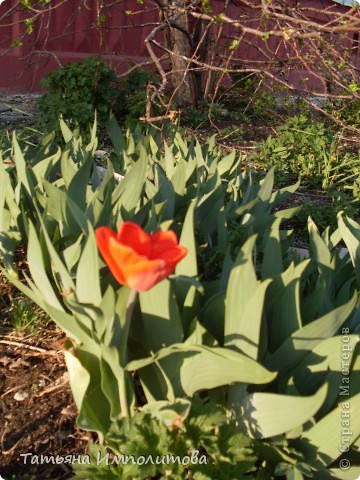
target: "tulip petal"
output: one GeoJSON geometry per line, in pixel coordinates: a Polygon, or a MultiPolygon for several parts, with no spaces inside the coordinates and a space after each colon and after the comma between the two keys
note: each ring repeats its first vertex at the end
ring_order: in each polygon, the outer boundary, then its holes
{"type": "Polygon", "coordinates": [[[128,285],[133,288],[140,292],[149,290],[149,289],[169,276],[171,272],[168,265],[164,261],[160,260],[152,260],[137,264],[132,270],[128,277],[128,285]]]}
{"type": "MultiPolygon", "coordinates": [[[[158,259],[150,260],[143,256],[138,255],[136,252],[129,247],[121,244],[116,239],[110,238],[109,247],[111,253],[111,257],[117,261],[121,266],[121,270],[123,277],[123,282],[119,282],[139,291],[143,291],[147,290],[170,274],[169,270],[171,267],[165,261],[158,259]]],[[[109,268],[113,273],[112,266],[109,264],[109,268]]]]}
{"type": "Polygon", "coordinates": [[[185,257],[188,251],[186,247],[178,245],[176,245],[164,251],[157,254],[156,258],[163,260],[172,265],[175,267],[178,262],[183,258],[185,257]]]}
{"type": "Polygon", "coordinates": [[[159,255],[168,250],[171,249],[178,244],[176,234],[172,231],[161,231],[155,233],[150,236],[151,248],[151,258],[158,258],[159,255]]]}
{"type": "Polygon", "coordinates": [[[99,227],[96,231],[96,239],[98,247],[104,259],[110,270],[116,279],[120,284],[125,284],[125,280],[120,264],[114,256],[110,248],[110,243],[114,241],[116,242],[116,233],[107,227],[99,227]]]}
{"type": "Polygon", "coordinates": [[[150,236],[138,225],[134,223],[130,222],[125,222],[119,226],[119,230],[117,236],[117,241],[122,244],[126,246],[130,247],[140,255],[149,256],[151,249],[151,245],[150,236]]]}

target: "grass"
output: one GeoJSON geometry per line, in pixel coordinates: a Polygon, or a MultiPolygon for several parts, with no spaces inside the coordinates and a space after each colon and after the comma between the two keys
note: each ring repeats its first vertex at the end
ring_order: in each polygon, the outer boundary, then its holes
{"type": "Polygon", "coordinates": [[[37,330],[39,326],[43,327],[49,320],[45,313],[37,306],[29,300],[25,299],[21,299],[16,305],[12,306],[8,309],[9,315],[9,321],[12,326],[17,332],[21,333],[28,332],[34,334],[37,330]]]}

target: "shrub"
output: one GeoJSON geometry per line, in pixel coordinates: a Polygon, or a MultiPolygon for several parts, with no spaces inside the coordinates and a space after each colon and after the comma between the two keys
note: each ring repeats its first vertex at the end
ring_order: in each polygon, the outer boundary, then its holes
{"type": "Polygon", "coordinates": [[[59,115],[60,113],[72,129],[76,126],[85,131],[93,123],[95,109],[97,113],[99,125],[102,127],[106,125],[109,119],[110,112],[117,113],[121,110],[124,99],[119,87],[119,81],[114,71],[108,67],[100,57],[88,57],[81,63],[73,62],[55,70],[41,80],[41,88],[48,89],[47,93],[41,96],[38,103],[39,111],[37,118],[37,125],[45,131],[59,130],[59,115]]]}

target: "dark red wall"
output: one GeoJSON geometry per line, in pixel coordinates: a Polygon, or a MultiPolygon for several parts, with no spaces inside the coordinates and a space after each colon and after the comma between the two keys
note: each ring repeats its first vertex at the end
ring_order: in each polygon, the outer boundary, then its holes
{"type": "MultiPolygon", "coordinates": [[[[124,72],[135,63],[146,61],[149,57],[144,42],[158,20],[157,8],[149,9],[147,0],[141,5],[135,0],[123,0],[110,8],[101,11],[107,19],[101,28],[96,28],[98,0],[89,0],[85,2],[78,0],[69,0],[63,3],[59,0],[53,0],[53,5],[61,5],[36,21],[34,32],[30,35],[24,34],[26,28],[20,20],[26,18],[17,9],[18,0],[5,0],[0,7],[0,87],[16,91],[37,91],[42,77],[60,65],[72,61],[77,61],[89,55],[100,54],[119,72],[124,72]],[[22,38],[22,45],[15,48],[11,47],[11,43],[22,38]],[[147,27],[139,27],[145,23],[147,27]]],[[[285,43],[271,37],[265,41],[259,37],[254,37],[252,42],[242,45],[239,62],[259,60],[261,56],[260,50],[266,51],[270,54],[276,51],[277,58],[289,56],[285,43]]],[[[320,22],[327,22],[326,8],[334,8],[340,11],[349,12],[348,8],[339,5],[329,0],[303,0],[302,5],[307,6],[324,7],[323,14],[316,14],[316,19],[320,22]]],[[[230,4],[228,15],[235,19],[247,17],[246,24],[256,26],[256,22],[249,17],[249,10],[238,0],[230,4]]],[[[358,33],[351,33],[341,47],[353,48],[357,64],[360,68],[360,53],[358,33]]],[[[299,84],[304,77],[310,76],[305,67],[296,70],[292,73],[294,84],[299,84]]],[[[221,11],[224,1],[214,0],[214,8],[221,11]]],[[[232,34],[232,27],[225,27],[223,33],[228,36],[232,34]]]]}

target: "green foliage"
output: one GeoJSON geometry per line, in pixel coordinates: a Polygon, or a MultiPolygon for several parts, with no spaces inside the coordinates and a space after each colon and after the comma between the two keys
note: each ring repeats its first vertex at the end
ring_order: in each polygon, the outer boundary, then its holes
{"type": "Polygon", "coordinates": [[[186,127],[197,128],[207,126],[214,124],[221,127],[225,121],[226,126],[223,135],[229,136],[235,133],[238,139],[242,129],[234,125],[239,122],[246,123],[250,121],[262,119],[269,115],[269,113],[274,114],[275,106],[273,98],[265,92],[259,88],[262,82],[257,77],[252,74],[237,74],[232,75],[233,82],[231,87],[226,89],[220,89],[218,94],[213,102],[204,101],[200,101],[196,108],[187,109],[181,112],[181,125],[186,127]],[[229,125],[229,121],[235,123],[229,125]]]}
{"type": "Polygon", "coordinates": [[[266,140],[258,144],[258,149],[255,154],[255,160],[266,165],[278,165],[283,171],[294,173],[303,177],[315,177],[315,182],[322,175],[324,152],[329,149],[333,141],[332,135],[327,132],[323,123],[310,121],[305,115],[290,117],[283,126],[278,128],[278,137],[269,136],[266,140]]]}
{"type": "Polygon", "coordinates": [[[244,132],[242,128],[237,125],[233,124],[221,129],[220,133],[221,135],[222,140],[226,139],[230,139],[233,141],[242,141],[244,132]]]}
{"type": "Polygon", "coordinates": [[[208,120],[209,110],[209,106],[200,107],[201,105],[197,108],[189,108],[182,112],[181,117],[181,123],[182,125],[195,128],[204,125],[208,120]]]}
{"type": "Polygon", "coordinates": [[[351,127],[359,129],[360,127],[360,97],[359,99],[360,84],[354,82],[349,85],[348,89],[340,93],[348,96],[353,94],[353,98],[339,99],[334,100],[328,99],[326,106],[326,110],[335,120],[351,127]]]}
{"type": "Polygon", "coordinates": [[[252,120],[267,118],[270,113],[273,117],[275,110],[275,103],[274,98],[267,93],[261,86],[263,81],[259,75],[252,73],[245,72],[243,73],[236,73],[231,75],[232,83],[231,87],[220,91],[218,99],[222,106],[227,109],[231,118],[245,122],[252,120]]]}
{"type": "Polygon", "coordinates": [[[213,123],[217,124],[220,122],[229,117],[229,111],[221,104],[216,102],[210,103],[204,101],[199,103],[198,108],[191,108],[184,110],[181,114],[181,124],[184,126],[196,128],[198,127],[202,127],[209,124],[210,118],[213,123]]]}
{"type": "Polygon", "coordinates": [[[302,203],[302,208],[296,217],[291,220],[291,224],[295,231],[298,238],[307,239],[307,220],[310,216],[314,220],[319,229],[322,231],[329,227],[332,233],[338,226],[337,216],[339,212],[343,212],[349,217],[354,218],[358,218],[358,206],[357,202],[353,200],[346,194],[338,191],[322,192],[309,190],[307,194],[304,195],[304,199],[302,203]]]}
{"type": "MultiPolygon", "coordinates": [[[[61,122],[66,145],[55,150],[47,139],[35,151],[13,139],[12,164],[5,154],[0,166],[0,248],[3,274],[44,310],[71,339],[74,347],[65,353],[72,391],[79,410],[78,426],[97,433],[101,444],[115,453],[151,447],[151,453],[190,450],[193,446],[211,458],[220,478],[239,478],[249,472],[257,478],[273,478],[275,474],[300,479],[316,472],[336,478],[342,434],[338,409],[347,407],[351,420],[350,452],[356,452],[356,440],[360,435],[360,417],[354,413],[360,408],[359,355],[360,225],[339,212],[337,230],[320,232],[312,219],[308,219],[309,259],[301,261],[292,246],[291,234],[282,224],[293,217],[300,208],[279,208],[299,185],[274,190],[274,169],[264,176],[254,175],[233,152],[224,156],[212,137],[205,144],[185,141],[177,131],[163,143],[150,131],[123,134],[113,119],[109,132],[114,145],[104,180],[100,181],[93,158],[97,143],[95,124],[88,144],[61,122]],[[115,229],[126,220],[134,221],[150,232],[172,228],[190,253],[178,264],[175,274],[134,299],[127,288],[116,284],[98,254],[93,229],[104,224],[115,229]],[[26,282],[19,281],[11,267],[14,248],[20,240],[26,244],[30,276],[25,275],[26,282]],[[348,373],[342,371],[341,350],[345,334],[348,346],[348,373]],[[339,387],[345,376],[350,381],[345,400],[339,387]],[[344,241],[349,253],[342,257],[339,244],[344,241]],[[117,184],[113,172],[125,175],[117,184]],[[131,320],[128,316],[130,300],[133,307],[131,320]]],[[[151,464],[124,474],[142,478],[156,473],[166,475],[161,466],[150,472],[151,464]]],[[[185,476],[179,465],[173,465],[172,478],[185,476]]],[[[215,478],[202,470],[193,473],[193,478],[215,478]]]]}
{"type": "Polygon", "coordinates": [[[264,141],[257,144],[257,148],[251,159],[268,167],[277,165],[280,175],[292,174],[305,180],[311,184],[326,190],[334,188],[345,191],[351,190],[355,199],[358,195],[357,184],[360,172],[360,159],[350,152],[343,152],[336,137],[329,131],[323,123],[310,120],[306,115],[290,117],[283,126],[277,129],[277,137],[270,136],[264,141]]]}
{"type": "MultiPolygon", "coordinates": [[[[82,132],[86,132],[91,125],[96,111],[99,126],[103,128],[107,125],[111,114],[118,118],[128,127],[135,127],[141,117],[145,115],[147,100],[147,86],[149,82],[157,83],[157,78],[142,69],[131,72],[122,82],[113,70],[99,57],[88,57],[81,63],[70,63],[63,67],[57,69],[42,79],[41,86],[48,90],[38,101],[39,113],[37,117],[37,124],[40,129],[50,132],[55,129],[59,133],[59,115],[60,113],[71,129],[78,126],[82,132]]],[[[162,105],[152,104],[152,117],[165,114],[165,109],[162,105]]],[[[162,100],[167,101],[166,94],[162,100]]]]}
{"type": "Polygon", "coordinates": [[[191,403],[183,400],[172,403],[161,402],[150,410],[146,408],[130,419],[120,419],[113,426],[107,438],[113,456],[101,446],[92,446],[88,464],[75,465],[75,479],[100,478],[115,479],[120,478],[124,479],[167,478],[181,479],[185,478],[202,479],[211,479],[246,478],[246,474],[257,471],[257,456],[254,455],[253,442],[248,436],[236,431],[235,418],[229,418],[225,409],[211,402],[205,404],[198,399],[191,403]],[[145,463],[143,457],[149,460],[145,463]]]}
{"type": "MultiPolygon", "coordinates": [[[[127,75],[121,85],[121,89],[123,96],[123,101],[120,113],[126,127],[131,128],[135,128],[140,118],[145,116],[146,110],[146,105],[148,100],[147,95],[147,87],[149,83],[155,84],[158,83],[158,79],[153,75],[143,70],[136,70],[127,75]]],[[[165,108],[161,105],[153,103],[151,107],[151,113],[152,117],[160,116],[165,114],[165,108]]],[[[168,99],[164,93],[163,98],[164,104],[167,104],[168,99]]]]}
{"type": "Polygon", "coordinates": [[[37,119],[37,123],[40,128],[46,131],[58,130],[59,113],[66,120],[71,128],[78,126],[85,131],[92,123],[96,109],[99,125],[104,127],[109,119],[110,112],[117,113],[122,109],[123,95],[119,89],[119,81],[114,71],[110,69],[100,57],[88,57],[81,63],[73,62],[55,70],[42,79],[41,87],[48,90],[38,101],[39,112],[37,119]]]}
{"type": "MultiPolygon", "coordinates": [[[[31,480],[31,478],[29,474],[25,474],[22,476],[22,480],[31,480]]],[[[19,477],[15,475],[12,475],[11,480],[19,480],[19,477]]]]}

